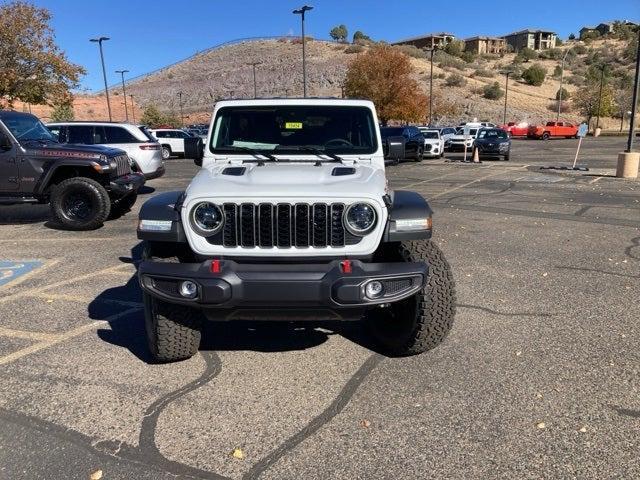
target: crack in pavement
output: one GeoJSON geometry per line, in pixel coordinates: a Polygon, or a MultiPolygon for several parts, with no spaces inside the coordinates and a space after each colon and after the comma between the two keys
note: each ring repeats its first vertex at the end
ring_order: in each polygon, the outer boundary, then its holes
{"type": "Polygon", "coordinates": [[[366,360],[348,381],[334,400],[324,411],[314,418],[301,430],[286,440],[278,447],[268,455],[253,465],[249,471],[242,478],[245,480],[257,479],[263,473],[283,457],[306,439],[313,435],[322,427],[328,423],[344,409],[365,379],[384,358],[381,354],[373,354],[366,360]]]}
{"type": "Polygon", "coordinates": [[[549,317],[560,315],[561,313],[524,312],[516,312],[514,313],[502,312],[486,307],[469,304],[457,304],[456,306],[461,308],[465,308],[479,310],[496,315],[503,316],[511,317],[526,316],[549,317]]]}

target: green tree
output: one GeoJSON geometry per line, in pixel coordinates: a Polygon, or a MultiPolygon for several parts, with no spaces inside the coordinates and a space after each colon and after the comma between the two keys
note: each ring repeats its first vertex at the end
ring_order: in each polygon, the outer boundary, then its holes
{"type": "Polygon", "coordinates": [[[362,32],[363,31],[357,30],[353,35],[353,43],[364,42],[364,43],[369,42],[371,42],[371,38],[367,35],[362,32]]]}
{"type": "Polygon", "coordinates": [[[483,90],[483,94],[484,98],[493,100],[497,100],[503,97],[504,93],[498,82],[492,83],[494,84],[486,85],[483,90]]]}
{"type": "Polygon", "coordinates": [[[547,71],[541,64],[535,64],[523,71],[522,78],[527,84],[535,86],[541,86],[544,82],[546,75],[547,71]]]}
{"type": "Polygon", "coordinates": [[[465,45],[464,41],[458,40],[453,40],[444,46],[444,51],[449,54],[454,56],[461,57],[464,51],[465,45]]]}
{"type": "Polygon", "coordinates": [[[573,98],[573,104],[579,109],[580,113],[586,117],[589,122],[593,116],[611,116],[616,110],[614,98],[614,92],[610,85],[604,84],[602,91],[602,100],[599,99],[599,85],[592,84],[588,84],[577,91],[573,98]]]}
{"type": "Polygon", "coordinates": [[[538,53],[533,50],[527,47],[525,47],[518,52],[517,56],[520,60],[524,62],[532,60],[538,58],[538,53]]]}
{"type": "Polygon", "coordinates": [[[58,104],[69,103],[71,96],[70,91],[78,86],[80,76],[86,72],[83,68],[68,61],[65,55],[56,44],[53,31],[49,24],[51,17],[49,11],[22,1],[0,4],[0,106],[12,106],[16,99],[33,104],[58,104]]]}
{"type": "Polygon", "coordinates": [[[366,98],[374,101],[380,121],[385,125],[390,119],[411,122],[420,122],[425,121],[427,108],[427,98],[420,89],[417,82],[413,77],[414,72],[409,57],[397,49],[387,45],[378,45],[359,55],[352,62],[347,70],[345,82],[345,92],[347,97],[366,98]]]}
{"type": "Polygon", "coordinates": [[[576,38],[575,34],[573,33],[571,33],[568,38],[570,40],[575,40],[576,38]]]}
{"type": "Polygon", "coordinates": [[[74,112],[73,107],[71,103],[62,103],[54,106],[51,115],[51,121],[55,122],[70,121],[74,120],[74,112]]]}
{"type": "Polygon", "coordinates": [[[331,28],[330,34],[331,38],[339,42],[345,42],[347,38],[348,34],[348,32],[347,27],[343,24],[336,26],[332,29],[331,28]]]}
{"type": "Polygon", "coordinates": [[[571,98],[571,95],[569,91],[563,87],[559,89],[558,89],[556,93],[555,99],[558,100],[560,99],[560,92],[562,92],[562,99],[563,101],[568,100],[571,98]]]}
{"type": "Polygon", "coordinates": [[[162,125],[178,126],[180,122],[174,114],[168,115],[160,112],[156,106],[151,104],[146,106],[140,119],[140,122],[153,128],[162,125]]]}

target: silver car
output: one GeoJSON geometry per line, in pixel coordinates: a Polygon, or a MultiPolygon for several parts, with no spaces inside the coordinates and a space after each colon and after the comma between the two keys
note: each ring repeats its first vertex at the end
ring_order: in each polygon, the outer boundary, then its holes
{"type": "Polygon", "coordinates": [[[147,180],[161,177],[166,172],[160,144],[144,127],[126,123],[100,122],[86,122],[58,122],[46,124],[48,128],[57,138],[60,143],[67,143],[93,145],[102,145],[120,149],[125,151],[133,163],[133,169],[143,174],[147,180]]]}

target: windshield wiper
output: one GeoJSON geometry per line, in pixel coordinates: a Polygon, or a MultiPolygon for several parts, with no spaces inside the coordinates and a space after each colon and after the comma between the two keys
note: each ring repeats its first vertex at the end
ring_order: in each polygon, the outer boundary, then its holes
{"type": "MultiPolygon", "coordinates": [[[[330,162],[337,162],[344,163],[342,158],[335,154],[316,148],[309,146],[297,146],[297,150],[308,151],[315,154],[315,155],[320,157],[324,155],[331,158],[330,162]]],[[[322,159],[326,162],[329,162],[329,160],[322,159]]]]}
{"type": "Polygon", "coordinates": [[[274,155],[253,149],[248,147],[231,145],[233,146],[226,146],[222,148],[229,148],[231,149],[245,151],[256,157],[260,162],[258,163],[263,163],[265,159],[258,157],[262,156],[269,160],[274,162],[278,162],[278,159],[274,155]]]}

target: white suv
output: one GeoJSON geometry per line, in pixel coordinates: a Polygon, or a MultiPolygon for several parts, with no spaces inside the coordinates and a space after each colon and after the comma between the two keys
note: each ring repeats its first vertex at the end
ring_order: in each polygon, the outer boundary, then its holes
{"type": "Polygon", "coordinates": [[[418,127],[425,139],[425,143],[423,153],[423,157],[432,158],[444,156],[445,146],[445,141],[440,134],[440,130],[427,127],[418,127]]]}
{"type": "Polygon", "coordinates": [[[126,123],[98,122],[56,122],[47,124],[48,129],[55,135],[60,143],[94,145],[101,145],[124,150],[134,164],[134,170],[144,174],[147,180],[161,177],[165,172],[165,167],[161,152],[160,144],[142,127],[126,123]]]}
{"type": "Polygon", "coordinates": [[[165,160],[169,158],[173,155],[179,155],[184,156],[185,150],[185,144],[184,140],[187,138],[191,138],[193,136],[183,130],[177,129],[151,129],[150,131],[154,137],[158,140],[162,147],[162,156],[165,160]]]}
{"type": "Polygon", "coordinates": [[[160,193],[145,203],[139,214],[138,237],[145,242],[138,272],[145,305],[146,336],[152,356],[159,361],[183,360],[197,353],[204,321],[275,320],[314,322],[362,320],[382,350],[392,355],[413,355],[433,348],[444,339],[455,317],[455,296],[452,272],[440,249],[431,240],[432,212],[426,200],[415,192],[390,189],[386,178],[382,142],[375,109],[371,101],[336,99],[256,99],[217,102],[204,151],[200,138],[186,141],[186,155],[202,167],[184,191],[160,193]]]}

